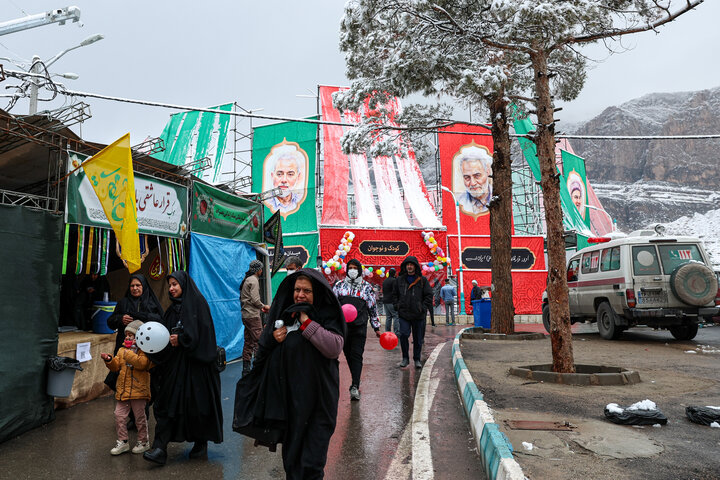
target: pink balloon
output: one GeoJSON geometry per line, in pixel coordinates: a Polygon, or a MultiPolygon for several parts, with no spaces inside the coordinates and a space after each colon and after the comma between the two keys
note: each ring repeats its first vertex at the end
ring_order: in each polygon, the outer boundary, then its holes
{"type": "Polygon", "coordinates": [[[342,307],[343,313],[345,317],[346,322],[349,323],[353,322],[356,319],[357,315],[357,311],[355,307],[351,304],[343,304],[342,307]]]}
{"type": "Polygon", "coordinates": [[[386,332],[381,335],[379,339],[381,347],[387,350],[391,350],[395,348],[398,343],[398,339],[396,335],[392,332],[386,332]]]}

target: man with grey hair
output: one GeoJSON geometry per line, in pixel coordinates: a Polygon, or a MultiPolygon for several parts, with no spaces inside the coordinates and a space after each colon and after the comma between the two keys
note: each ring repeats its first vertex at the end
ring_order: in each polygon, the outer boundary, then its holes
{"type": "Polygon", "coordinates": [[[273,213],[278,210],[282,213],[292,212],[297,209],[298,205],[302,198],[302,192],[298,188],[302,189],[303,185],[303,170],[305,163],[304,158],[301,152],[293,145],[283,145],[276,148],[274,153],[275,159],[270,166],[271,170],[271,174],[272,188],[280,188],[280,193],[276,196],[272,197],[266,201],[267,206],[273,213]]]}
{"type": "Polygon", "coordinates": [[[483,147],[472,144],[462,148],[457,159],[457,163],[461,174],[466,191],[459,196],[458,203],[460,208],[465,213],[469,215],[479,215],[488,212],[488,205],[492,196],[492,157],[487,150],[483,147]]]}
{"type": "Polygon", "coordinates": [[[303,264],[300,258],[295,255],[290,255],[285,261],[285,266],[287,271],[287,275],[289,275],[302,268],[303,268],[303,264]]]}

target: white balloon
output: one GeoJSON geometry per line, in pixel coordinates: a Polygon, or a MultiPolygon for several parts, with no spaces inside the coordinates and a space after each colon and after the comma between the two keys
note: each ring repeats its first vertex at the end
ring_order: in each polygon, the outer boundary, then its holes
{"type": "Polygon", "coordinates": [[[167,328],[162,324],[158,322],[146,322],[136,331],[136,344],[144,353],[156,353],[161,351],[169,344],[170,334],[167,328]]]}

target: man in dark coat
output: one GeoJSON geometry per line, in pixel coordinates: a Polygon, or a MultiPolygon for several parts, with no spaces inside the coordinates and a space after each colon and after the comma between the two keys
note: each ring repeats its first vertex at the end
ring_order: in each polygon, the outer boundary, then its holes
{"type": "Polygon", "coordinates": [[[471,301],[478,300],[482,299],[482,294],[483,290],[478,286],[478,284],[477,280],[472,280],[472,284],[473,286],[471,292],[471,296],[470,294],[471,301]]]}
{"type": "Polygon", "coordinates": [[[393,304],[392,301],[393,292],[396,281],[396,272],[394,268],[391,268],[388,273],[388,277],[383,281],[382,286],[383,302],[386,315],[386,332],[393,331],[397,336],[399,333],[399,323],[397,313],[393,304]],[[393,326],[393,319],[394,321],[394,329],[393,326]]]}
{"type": "Polygon", "coordinates": [[[416,368],[422,368],[421,353],[425,320],[427,311],[432,308],[433,300],[433,293],[428,281],[421,273],[420,266],[415,256],[408,256],[401,264],[399,274],[393,290],[392,301],[398,313],[400,327],[399,342],[401,346],[402,354],[401,368],[407,367],[409,363],[409,337],[412,330],[413,337],[413,360],[416,368]]]}

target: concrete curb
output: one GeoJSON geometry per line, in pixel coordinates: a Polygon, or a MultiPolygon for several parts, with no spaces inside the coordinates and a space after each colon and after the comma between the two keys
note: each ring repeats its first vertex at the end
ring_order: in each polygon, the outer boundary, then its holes
{"type": "Polygon", "coordinates": [[[457,333],[451,351],[453,368],[459,392],[463,401],[463,405],[481,457],[486,474],[490,480],[525,480],[526,478],[521,468],[512,455],[513,447],[505,435],[499,428],[488,405],[483,400],[483,396],[474,382],[460,352],[460,339],[464,329],[457,333]]]}

